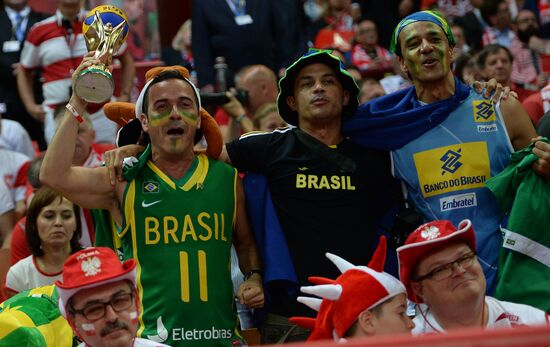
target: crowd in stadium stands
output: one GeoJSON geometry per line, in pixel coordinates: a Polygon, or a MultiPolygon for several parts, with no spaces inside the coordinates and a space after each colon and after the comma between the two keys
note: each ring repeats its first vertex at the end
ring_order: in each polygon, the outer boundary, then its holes
{"type": "Polygon", "coordinates": [[[137,90],[135,61],[140,59],[126,43],[113,55],[121,72],[115,94],[108,103],[90,104],[74,93],[75,77],[98,60],[88,52],[82,26],[88,12],[82,0],[56,0],[57,11],[49,14],[35,12],[25,0],[4,0],[0,17],[0,345],[55,346],[238,346],[320,340],[343,342],[352,338],[391,334],[426,334],[470,327],[488,328],[550,324],[550,181],[550,0],[192,0],[192,13],[162,51],[160,62],[145,75],[143,88],[137,90]]]}

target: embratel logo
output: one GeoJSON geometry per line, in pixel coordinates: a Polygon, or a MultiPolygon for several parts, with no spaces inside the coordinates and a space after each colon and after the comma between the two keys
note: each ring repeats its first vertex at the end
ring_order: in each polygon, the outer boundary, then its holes
{"type": "Polygon", "coordinates": [[[483,123],[494,122],[496,121],[496,114],[493,103],[487,100],[474,100],[472,106],[473,106],[474,120],[475,122],[479,123],[479,122],[483,123]]]}
{"type": "MultiPolygon", "coordinates": [[[[481,188],[485,186],[485,181],[490,178],[490,164],[486,142],[470,142],[457,145],[445,146],[422,152],[416,153],[413,157],[416,169],[419,184],[421,192],[424,198],[431,197],[451,192],[459,192],[463,190],[475,188],[481,188]]],[[[446,205],[446,208],[450,208],[455,205],[446,205]]]]}
{"type": "Polygon", "coordinates": [[[456,172],[456,170],[462,166],[462,163],[458,160],[463,156],[459,153],[463,150],[462,149],[458,149],[457,151],[452,150],[448,150],[439,160],[443,162],[442,169],[442,174],[443,176],[447,172],[452,174],[456,172]]]}

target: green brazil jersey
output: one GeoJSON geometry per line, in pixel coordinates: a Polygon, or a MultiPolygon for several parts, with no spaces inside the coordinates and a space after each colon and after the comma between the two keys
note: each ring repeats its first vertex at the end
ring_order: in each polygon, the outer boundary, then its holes
{"type": "Polygon", "coordinates": [[[140,302],[142,309],[138,317],[139,323],[138,336],[173,346],[230,346],[242,343],[242,336],[238,329],[238,320],[234,305],[234,296],[230,273],[230,254],[236,210],[236,186],[237,174],[234,168],[203,155],[196,156],[193,163],[181,180],[173,180],[161,171],[150,159],[150,148],[147,148],[136,165],[124,174],[128,182],[124,195],[123,208],[124,219],[120,235],[125,258],[134,258],[137,263],[137,280],[140,302]]]}

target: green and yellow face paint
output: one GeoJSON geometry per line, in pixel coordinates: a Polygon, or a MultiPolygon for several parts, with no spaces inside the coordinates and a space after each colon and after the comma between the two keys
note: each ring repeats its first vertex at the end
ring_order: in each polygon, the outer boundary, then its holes
{"type": "MultiPolygon", "coordinates": [[[[151,126],[156,127],[163,126],[169,122],[173,111],[173,107],[172,109],[157,113],[150,116],[150,122],[151,126]]],[[[176,112],[182,119],[186,123],[191,126],[196,127],[198,124],[199,116],[198,114],[189,112],[180,108],[176,108],[176,112]]]]}
{"type": "Polygon", "coordinates": [[[423,11],[416,12],[408,16],[401,20],[394,30],[392,37],[390,48],[390,52],[400,55],[399,35],[404,28],[410,24],[421,21],[430,22],[435,24],[441,28],[445,34],[448,41],[449,46],[453,47],[455,44],[455,40],[450,27],[448,23],[445,19],[440,13],[436,11],[427,10],[423,11]]]}
{"type": "Polygon", "coordinates": [[[430,54],[431,58],[436,58],[440,62],[440,66],[443,70],[450,68],[450,64],[449,46],[444,34],[438,25],[429,22],[417,23],[408,26],[402,31],[401,40],[403,44],[402,56],[406,62],[407,68],[412,76],[422,79],[427,72],[422,69],[422,56],[419,52],[422,48],[424,44],[424,40],[427,40],[435,55],[430,54]]]}

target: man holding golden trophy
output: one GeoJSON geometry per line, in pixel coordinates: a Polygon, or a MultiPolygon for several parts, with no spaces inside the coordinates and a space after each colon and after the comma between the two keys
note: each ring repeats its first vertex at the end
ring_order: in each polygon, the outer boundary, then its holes
{"type": "Polygon", "coordinates": [[[114,83],[110,67],[112,61],[112,57],[124,42],[128,34],[129,28],[126,14],[120,9],[111,5],[101,5],[89,12],[83,23],[83,34],[86,40],[87,47],[89,51],[95,51],[94,58],[98,59],[104,64],[100,65],[94,65],[84,70],[77,78],[75,88],[76,94],[87,102],[98,103],[104,102],[110,99],[114,91],[114,83]]]}

